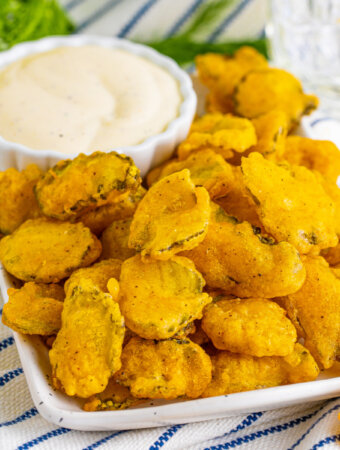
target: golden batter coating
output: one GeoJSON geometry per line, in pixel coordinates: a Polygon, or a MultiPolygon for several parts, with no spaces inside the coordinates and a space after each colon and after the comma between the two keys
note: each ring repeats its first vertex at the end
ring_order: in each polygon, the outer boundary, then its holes
{"type": "Polygon", "coordinates": [[[233,94],[234,108],[236,113],[241,116],[246,118],[253,119],[274,110],[280,110],[286,113],[288,122],[288,127],[291,129],[297,125],[304,114],[308,114],[314,110],[318,104],[318,99],[313,95],[308,95],[304,94],[300,81],[291,74],[283,70],[274,68],[269,68],[261,70],[255,70],[247,73],[240,81],[234,90],[233,94]]]}
{"type": "Polygon", "coordinates": [[[75,269],[88,266],[98,258],[101,252],[101,245],[99,240],[85,227],[81,223],[73,224],[66,222],[60,222],[45,218],[39,218],[26,221],[12,234],[0,240],[0,259],[3,265],[8,272],[23,281],[33,281],[45,283],[56,283],[69,276],[75,269]]]}
{"type": "Polygon", "coordinates": [[[295,344],[294,352],[286,357],[268,356],[260,358],[222,351],[211,357],[212,365],[212,380],[202,395],[204,397],[209,397],[277,386],[292,383],[296,383],[315,380],[319,373],[318,366],[308,350],[304,348],[301,344],[295,344]]]}
{"type": "Polygon", "coordinates": [[[130,226],[133,219],[124,219],[112,222],[110,226],[103,231],[101,238],[102,248],[103,248],[102,252],[101,259],[114,258],[122,260],[128,259],[130,257],[135,255],[136,251],[128,247],[128,244],[130,232],[130,226]]]}
{"type": "Polygon", "coordinates": [[[231,158],[235,152],[242,153],[252,146],[256,144],[257,140],[254,126],[249,120],[228,114],[224,115],[220,113],[207,114],[195,120],[192,125],[188,137],[178,146],[178,156],[180,160],[186,159],[192,152],[209,148],[220,154],[226,159],[231,158]]]}
{"type": "Polygon", "coordinates": [[[296,249],[287,242],[276,243],[273,239],[262,235],[261,230],[245,222],[239,223],[235,218],[228,215],[220,208],[212,203],[212,212],[208,232],[203,242],[193,249],[181,254],[192,260],[210,288],[221,289],[227,294],[232,294],[241,298],[254,297],[273,298],[279,296],[281,292],[296,292],[303,284],[305,277],[305,270],[296,249]]]}
{"type": "Polygon", "coordinates": [[[65,160],[61,161],[51,168],[37,184],[35,190],[39,205],[45,215],[62,220],[67,220],[78,216],[87,211],[109,203],[130,191],[136,191],[141,182],[139,170],[134,164],[131,158],[115,152],[106,153],[100,152],[95,152],[90,155],[80,154],[73,160],[65,160]]]}
{"type": "Polygon", "coordinates": [[[210,209],[210,199],[207,190],[202,187],[196,187],[190,178],[190,173],[187,168],[162,179],[151,187],[139,204],[132,221],[130,228],[129,247],[141,252],[142,258],[146,260],[150,257],[161,260],[167,260],[180,251],[193,248],[203,240],[208,228],[210,209]]]}
{"type": "Polygon", "coordinates": [[[195,270],[194,264],[186,258],[176,256],[166,261],[158,261],[154,260],[144,264],[139,254],[123,262],[120,279],[120,296],[119,303],[127,325],[133,331],[140,336],[147,339],[166,339],[172,337],[194,320],[201,318],[203,309],[211,300],[208,294],[203,293],[204,281],[200,273],[195,270]]]}
{"type": "Polygon", "coordinates": [[[189,169],[191,179],[196,186],[202,186],[207,189],[211,198],[217,198],[226,195],[233,183],[234,176],[232,171],[233,167],[225,161],[223,157],[212,150],[207,149],[205,150],[201,150],[188,156],[188,158],[182,161],[174,160],[169,161],[169,163],[160,168],[158,175],[153,177],[154,181],[155,182],[171,174],[185,169],[189,169]]]}
{"type": "Polygon", "coordinates": [[[34,164],[30,164],[24,170],[20,172],[14,168],[10,168],[0,173],[0,233],[5,235],[11,233],[27,219],[38,217],[40,214],[40,210],[34,194],[34,186],[42,175],[42,171],[34,164]]]}
{"type": "Polygon", "coordinates": [[[124,334],[124,321],[117,302],[110,295],[99,290],[90,279],[82,279],[65,298],[62,316],[62,326],[49,353],[52,370],[52,379],[55,387],[64,391],[67,395],[87,398],[97,393],[104,391],[111,376],[120,369],[121,365],[120,359],[124,334]]]}
{"type": "Polygon", "coordinates": [[[295,328],[291,321],[286,317],[286,313],[279,305],[272,301],[260,298],[239,299],[229,299],[225,300],[222,296],[222,299],[214,303],[209,304],[205,309],[202,321],[202,327],[205,332],[212,341],[215,347],[221,350],[227,350],[234,353],[239,353],[258,357],[269,356],[286,356],[293,352],[294,347],[297,337],[295,328]]]}
{"type": "Polygon", "coordinates": [[[139,338],[132,338],[124,348],[122,354],[122,368],[115,378],[123,385],[129,387],[133,396],[137,398],[156,398],[173,399],[183,396],[190,398],[196,398],[200,396],[211,380],[211,360],[201,347],[187,339],[172,339],[161,341],[146,340],[139,338]]]}
{"type": "Polygon", "coordinates": [[[279,165],[265,159],[258,153],[251,153],[248,158],[242,158],[242,168],[245,184],[253,196],[260,219],[268,233],[279,241],[286,241],[292,244],[302,253],[308,253],[312,250],[331,247],[336,245],[338,240],[335,229],[335,210],[334,203],[326,193],[315,174],[304,167],[298,166],[279,165]]]}
{"type": "Polygon", "coordinates": [[[111,278],[119,279],[120,275],[122,261],[118,259],[107,259],[96,263],[89,267],[79,269],[73,272],[64,284],[64,288],[66,295],[71,292],[74,288],[78,286],[79,282],[83,279],[87,279],[92,281],[98,289],[104,292],[109,292],[107,287],[108,283],[111,278]]]}
{"type": "Polygon", "coordinates": [[[9,301],[3,306],[2,322],[15,331],[25,334],[37,334],[47,336],[57,333],[61,325],[61,315],[63,307],[64,292],[62,287],[56,284],[51,284],[47,285],[28,282],[19,289],[10,288],[8,291],[9,301]]]}
{"type": "Polygon", "coordinates": [[[324,140],[318,140],[297,136],[289,136],[286,140],[285,149],[283,157],[292,165],[301,165],[306,167],[311,170],[316,170],[322,174],[328,181],[335,183],[340,175],[340,151],[333,142],[324,140]]]}
{"type": "Polygon", "coordinates": [[[281,299],[283,306],[287,309],[288,315],[295,325],[301,337],[305,338],[305,345],[320,365],[326,369],[331,367],[340,353],[340,281],[335,275],[329,267],[326,261],[321,257],[306,257],[303,262],[307,272],[306,280],[301,289],[297,292],[281,299]]]}

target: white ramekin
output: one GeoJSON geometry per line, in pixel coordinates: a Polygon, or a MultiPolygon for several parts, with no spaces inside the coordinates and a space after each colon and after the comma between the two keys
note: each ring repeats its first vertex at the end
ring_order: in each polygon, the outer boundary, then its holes
{"type": "MultiPolygon", "coordinates": [[[[0,70],[13,62],[30,55],[47,51],[62,46],[72,46],[95,45],[110,48],[119,48],[147,59],[168,71],[178,82],[183,100],[180,109],[179,116],[172,121],[164,132],[148,138],[140,144],[132,146],[112,148],[114,150],[132,157],[144,176],[149,170],[171,156],[174,149],[187,135],[196,110],[197,99],[189,76],[171,59],[144,45],[136,44],[120,38],[80,35],[63,37],[50,37],[35,41],[20,44],[7,51],[0,53],[0,70]]],[[[15,167],[21,170],[29,163],[36,163],[44,170],[63,159],[74,158],[77,154],[66,154],[48,149],[44,150],[35,150],[21,144],[8,141],[0,136],[0,170],[4,170],[10,167],[15,167]]]]}

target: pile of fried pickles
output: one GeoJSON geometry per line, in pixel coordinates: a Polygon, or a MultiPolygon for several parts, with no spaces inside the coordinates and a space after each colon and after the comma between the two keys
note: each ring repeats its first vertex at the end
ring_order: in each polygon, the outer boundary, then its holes
{"type": "Polygon", "coordinates": [[[143,182],[133,160],[123,154],[98,152],[59,162],[44,173],[34,164],[20,172],[13,168],[0,173],[0,231],[4,236],[0,242],[0,259],[5,269],[21,283],[8,290],[9,300],[3,309],[2,322],[20,333],[41,336],[49,350],[53,387],[69,395],[84,399],[84,410],[91,411],[127,408],[149,399],[189,399],[214,396],[317,379],[320,370],[331,368],[340,355],[340,191],[336,184],[340,169],[340,153],[335,144],[291,135],[302,117],[317,107],[317,98],[304,93],[300,82],[288,72],[269,67],[265,59],[253,49],[244,46],[231,57],[214,54],[200,55],[196,62],[199,79],[209,89],[205,114],[194,121],[188,136],[177,148],[174,157],[151,171],[143,182]]]}

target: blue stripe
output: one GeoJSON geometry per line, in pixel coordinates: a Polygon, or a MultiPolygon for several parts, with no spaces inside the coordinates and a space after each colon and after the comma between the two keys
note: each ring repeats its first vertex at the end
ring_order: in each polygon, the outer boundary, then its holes
{"type": "Polygon", "coordinates": [[[226,27],[230,25],[235,19],[251,1],[252,0],[242,0],[231,14],[228,16],[226,18],[207,39],[208,42],[212,42],[216,40],[219,35],[222,34],[226,27]]]}
{"type": "Polygon", "coordinates": [[[0,377],[0,386],[3,386],[10,381],[24,372],[22,368],[18,368],[8,372],[6,374],[0,377]]]}
{"type": "Polygon", "coordinates": [[[334,411],[340,409],[340,404],[336,405],[324,413],[319,419],[314,422],[300,438],[287,450],[292,450],[297,447],[312,430],[315,426],[329,414],[334,411]]]}
{"type": "Polygon", "coordinates": [[[10,337],[6,338],[1,341],[0,342],[0,352],[5,349],[14,344],[14,339],[11,335],[10,337]]]}
{"type": "Polygon", "coordinates": [[[111,0],[108,2],[91,15],[88,18],[82,22],[78,24],[76,31],[77,32],[87,27],[99,19],[109,11],[119,4],[121,0],[111,0]]]}
{"type": "Polygon", "coordinates": [[[178,430],[185,426],[185,424],[178,424],[180,425],[175,425],[171,427],[162,434],[149,448],[149,450],[157,450],[162,447],[165,443],[171,439],[178,430]]]}
{"type": "Polygon", "coordinates": [[[20,423],[37,415],[38,413],[37,409],[34,407],[29,410],[28,410],[21,415],[14,419],[13,420],[1,423],[0,424],[0,428],[10,426],[15,424],[20,423]]]}
{"type": "Polygon", "coordinates": [[[85,0],[73,0],[67,4],[63,7],[65,10],[69,11],[75,7],[79,4],[83,2],[85,0]]]}
{"type": "Polygon", "coordinates": [[[144,15],[158,0],[148,0],[135,14],[132,18],[121,30],[121,31],[116,35],[121,38],[125,37],[138,22],[144,15]]]}
{"type": "Polygon", "coordinates": [[[65,428],[57,428],[32,440],[25,443],[17,447],[17,450],[27,450],[53,437],[55,437],[69,432],[72,430],[65,428]]]}
{"type": "Polygon", "coordinates": [[[319,448],[321,448],[330,443],[337,442],[335,441],[340,441],[340,434],[336,435],[335,435],[327,437],[321,440],[311,448],[311,450],[315,450],[319,448]]]}
{"type": "Polygon", "coordinates": [[[106,437],[99,440],[85,448],[82,450],[92,450],[107,442],[117,436],[123,433],[126,433],[126,431],[122,430],[124,431],[119,431],[112,434],[106,437]]]}
{"type": "Polygon", "coordinates": [[[190,17],[195,11],[202,3],[205,0],[195,0],[195,1],[187,10],[182,16],[172,27],[168,32],[166,37],[169,37],[175,34],[190,17]]]}
{"type": "Polygon", "coordinates": [[[2,315],[3,309],[2,307],[0,310],[0,315],[2,315]]]}
{"type": "Polygon", "coordinates": [[[286,423],[273,426],[264,430],[261,430],[228,442],[207,448],[206,450],[222,450],[234,448],[243,444],[251,442],[259,438],[287,430],[303,423],[312,418],[325,407],[323,406],[315,411],[309,414],[296,419],[294,419],[286,423]]]}

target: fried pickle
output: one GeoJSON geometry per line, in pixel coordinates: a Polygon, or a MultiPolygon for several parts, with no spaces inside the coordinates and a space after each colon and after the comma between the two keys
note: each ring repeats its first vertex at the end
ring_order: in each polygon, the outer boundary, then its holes
{"type": "Polygon", "coordinates": [[[82,279],[68,294],[65,299],[62,315],[62,326],[49,353],[52,370],[52,379],[55,387],[64,391],[67,395],[87,398],[97,393],[104,391],[111,376],[120,369],[121,365],[120,359],[124,334],[124,321],[117,302],[110,295],[99,290],[90,279],[82,279]]]}
{"type": "Polygon", "coordinates": [[[316,248],[321,249],[335,246],[338,241],[335,230],[335,210],[334,203],[327,194],[315,175],[305,167],[297,166],[279,165],[265,159],[258,153],[251,153],[248,158],[242,158],[242,168],[245,185],[250,191],[256,204],[257,213],[267,232],[279,241],[286,241],[292,244],[302,253],[307,253],[316,248]]]}
{"type": "Polygon", "coordinates": [[[318,99],[313,95],[308,95],[304,94],[300,81],[291,74],[283,70],[274,68],[268,68],[263,70],[255,70],[247,73],[240,81],[235,88],[233,94],[234,109],[236,114],[246,118],[253,119],[274,110],[280,110],[286,113],[288,122],[289,129],[294,128],[299,122],[302,116],[311,112],[318,106],[318,99]]]}
{"type": "Polygon", "coordinates": [[[139,170],[134,164],[131,158],[115,152],[106,153],[100,152],[95,152],[90,155],[80,154],[73,160],[65,160],[61,161],[51,168],[37,184],[35,190],[36,196],[40,207],[45,215],[62,220],[67,220],[78,216],[87,211],[109,203],[130,191],[136,191],[141,182],[139,170]]]}
{"type": "Polygon", "coordinates": [[[279,305],[272,301],[260,298],[239,299],[223,299],[210,304],[205,308],[202,321],[202,327],[205,332],[212,341],[215,347],[221,350],[227,350],[234,353],[239,353],[258,357],[269,356],[286,356],[293,352],[297,336],[295,328],[291,321],[286,317],[286,313],[279,305]]]}
{"type": "Polygon", "coordinates": [[[257,143],[257,139],[254,126],[249,120],[228,114],[224,115],[220,113],[207,114],[195,120],[192,125],[188,137],[178,146],[178,156],[180,160],[186,159],[192,152],[209,148],[222,156],[226,159],[233,157],[234,152],[242,153],[249,148],[257,143]]]}
{"type": "Polygon", "coordinates": [[[212,212],[208,232],[203,242],[194,249],[180,253],[194,262],[197,269],[203,276],[208,286],[215,289],[221,289],[226,293],[241,297],[256,297],[271,298],[279,296],[279,292],[295,292],[301,287],[305,278],[305,270],[296,249],[287,242],[276,243],[273,239],[262,235],[260,230],[246,222],[239,223],[235,218],[228,215],[219,207],[212,203],[212,212]]]}
{"type": "Polygon", "coordinates": [[[70,275],[75,269],[88,266],[98,258],[101,252],[101,245],[99,240],[85,227],[81,223],[75,224],[54,221],[46,218],[39,218],[26,221],[12,234],[0,240],[0,259],[3,265],[8,272],[23,281],[33,281],[45,283],[56,283],[70,275]]]}
{"type": "Polygon", "coordinates": [[[38,217],[40,213],[39,207],[34,194],[34,186],[42,175],[42,171],[34,164],[30,164],[24,170],[20,172],[13,168],[8,169],[4,172],[0,172],[0,233],[5,235],[13,232],[21,224],[28,219],[38,217]]]}
{"type": "Polygon", "coordinates": [[[211,357],[212,365],[212,380],[202,395],[202,397],[208,397],[266,388],[292,383],[296,383],[315,380],[319,373],[318,366],[308,350],[304,348],[301,344],[295,344],[294,352],[286,357],[268,356],[260,358],[251,356],[232,353],[225,351],[220,351],[218,354],[211,357]]]}
{"type": "Polygon", "coordinates": [[[78,286],[79,282],[83,279],[88,279],[92,281],[98,289],[104,292],[109,292],[107,285],[111,278],[119,279],[120,275],[122,261],[118,259],[107,259],[94,264],[90,267],[82,268],[74,271],[65,283],[64,288],[66,295],[73,290],[74,287],[78,286]]]}
{"type": "Polygon", "coordinates": [[[156,398],[173,399],[183,396],[190,398],[195,398],[199,397],[211,380],[211,360],[201,347],[187,339],[171,339],[160,342],[138,338],[132,338],[124,348],[122,354],[122,367],[116,376],[118,382],[130,388],[132,395],[137,398],[156,398]]]}
{"type": "Polygon", "coordinates": [[[118,198],[117,200],[82,214],[77,220],[82,222],[87,227],[96,235],[100,235],[113,221],[126,219],[132,217],[140,201],[145,196],[146,190],[140,185],[136,192],[133,192],[118,198]]]}
{"type": "Polygon", "coordinates": [[[204,281],[200,273],[195,270],[194,264],[186,258],[175,256],[171,259],[166,261],[151,261],[144,264],[139,254],[123,262],[120,279],[120,294],[119,303],[127,325],[133,331],[140,336],[147,339],[166,339],[172,337],[191,322],[202,317],[202,310],[211,300],[208,294],[203,293],[204,281]]]}
{"type": "Polygon", "coordinates": [[[285,146],[284,157],[291,165],[301,165],[306,167],[311,170],[318,170],[328,181],[335,183],[340,175],[340,151],[332,141],[318,140],[297,136],[288,136],[285,146]]]}
{"type": "Polygon", "coordinates": [[[143,259],[150,257],[161,260],[169,259],[175,254],[183,250],[193,248],[203,240],[208,228],[210,209],[210,200],[208,192],[202,187],[196,187],[190,178],[190,173],[187,168],[162,179],[151,187],[138,206],[130,226],[129,247],[141,253],[143,259]]]}
{"type": "Polygon", "coordinates": [[[304,263],[307,273],[306,280],[301,289],[297,292],[280,300],[287,311],[289,316],[295,325],[300,336],[305,339],[305,345],[320,365],[325,369],[329,368],[333,365],[335,360],[340,354],[340,281],[334,274],[325,260],[321,257],[306,257],[304,263]]]}
{"type": "Polygon", "coordinates": [[[9,301],[3,306],[2,322],[15,331],[25,334],[37,334],[47,336],[57,333],[61,325],[61,315],[63,307],[64,292],[62,287],[56,284],[50,284],[48,285],[29,282],[19,289],[10,288],[8,291],[9,301]]]}
{"type": "Polygon", "coordinates": [[[115,258],[123,261],[134,255],[135,255],[136,251],[128,247],[128,243],[130,231],[130,227],[132,219],[125,219],[112,222],[110,226],[104,230],[101,237],[102,249],[101,259],[115,258]]]}

